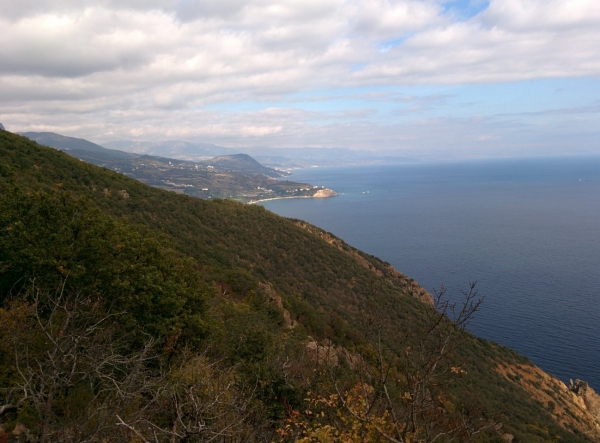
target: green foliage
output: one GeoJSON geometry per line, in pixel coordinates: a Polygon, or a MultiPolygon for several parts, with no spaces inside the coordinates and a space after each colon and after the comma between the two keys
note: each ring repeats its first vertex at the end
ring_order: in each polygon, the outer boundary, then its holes
{"type": "MultiPolygon", "coordinates": [[[[146,186],[120,174],[87,164],[4,131],[0,131],[0,382],[0,403],[19,400],[19,417],[42,435],[43,414],[20,396],[25,382],[15,365],[24,350],[46,365],[49,351],[56,348],[47,337],[75,337],[88,330],[97,355],[88,347],[72,348],[82,355],[81,368],[90,368],[98,356],[116,355],[124,362],[103,369],[98,378],[65,378],[65,367],[51,366],[62,380],[46,429],[76,428],[85,412],[97,430],[77,428],[108,441],[139,441],[138,432],[151,442],[151,421],[166,431],[153,441],[170,441],[166,429],[175,429],[182,441],[205,441],[221,432],[223,423],[236,423],[236,433],[229,441],[269,441],[290,412],[301,410],[308,392],[332,393],[337,385],[355,387],[357,355],[373,368],[383,354],[392,365],[389,373],[400,374],[404,364],[398,356],[419,342],[419,333],[433,310],[412,295],[412,281],[391,271],[388,264],[348,246],[333,235],[297,221],[283,219],[258,206],[249,206],[226,200],[204,201],[146,186]],[[337,366],[324,371],[307,349],[309,339],[339,351],[337,366]],[[128,397],[119,395],[105,384],[110,376],[128,397]],[[210,402],[214,394],[229,399],[227,405],[210,402]],[[205,414],[219,414],[227,419],[207,421],[205,414]],[[81,323],[68,321],[68,312],[79,318],[81,323]],[[192,434],[202,427],[212,432],[192,434]],[[116,413],[122,421],[115,431],[116,413]]],[[[537,402],[516,382],[509,381],[496,370],[499,363],[524,364],[527,360],[515,352],[461,332],[455,354],[442,366],[465,371],[438,389],[447,410],[475,402],[481,415],[503,414],[504,429],[524,442],[561,437],[563,441],[582,442],[588,440],[557,425],[545,406],[537,402]]],[[[323,431],[336,422],[310,422],[310,429],[323,431]]],[[[399,387],[395,401],[402,401],[399,387]]]]}
{"type": "Polygon", "coordinates": [[[130,328],[140,327],[151,334],[164,337],[183,334],[189,337],[201,338],[206,334],[207,322],[202,316],[211,288],[202,282],[193,260],[181,257],[167,247],[165,239],[144,227],[106,217],[85,199],[74,199],[70,193],[58,191],[48,194],[41,192],[26,194],[15,188],[0,197],[0,247],[4,252],[0,260],[0,293],[5,300],[12,294],[20,294],[34,280],[40,287],[55,290],[61,289],[71,293],[86,293],[90,297],[101,299],[108,310],[122,313],[121,320],[124,326],[130,328]]]}

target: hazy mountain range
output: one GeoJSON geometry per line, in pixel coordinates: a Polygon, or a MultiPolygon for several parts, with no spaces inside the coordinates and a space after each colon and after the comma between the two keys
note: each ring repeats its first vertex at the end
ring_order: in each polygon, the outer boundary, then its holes
{"type": "Polygon", "coordinates": [[[200,161],[216,156],[244,153],[250,155],[263,164],[271,167],[291,169],[313,166],[322,166],[348,164],[385,163],[414,162],[414,158],[398,156],[389,156],[378,153],[340,148],[280,148],[258,147],[228,148],[208,143],[199,143],[175,140],[152,142],[116,141],[103,143],[104,148],[117,149],[133,153],[155,155],[173,158],[200,161]]]}
{"type": "Polygon", "coordinates": [[[240,154],[226,148],[223,148],[213,145],[211,149],[193,145],[186,142],[166,142],[161,144],[145,143],[139,143],[140,146],[129,145],[124,150],[113,147],[121,143],[111,144],[111,148],[104,147],[84,139],[65,136],[50,132],[28,132],[20,134],[41,144],[59,149],[86,161],[96,164],[107,162],[138,159],[143,157],[148,159],[154,157],[161,160],[192,160],[185,157],[187,152],[196,158],[194,162],[204,166],[211,166],[224,171],[237,172],[242,172],[250,174],[260,174],[274,178],[283,176],[288,174],[265,166],[246,154],[240,154]],[[213,153],[208,156],[200,155],[200,151],[204,154],[213,153]]]}

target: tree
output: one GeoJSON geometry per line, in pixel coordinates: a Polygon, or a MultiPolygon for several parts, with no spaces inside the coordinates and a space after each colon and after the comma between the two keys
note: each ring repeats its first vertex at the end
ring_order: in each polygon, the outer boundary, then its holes
{"type": "Polygon", "coordinates": [[[5,309],[0,309],[0,335],[5,351],[11,354],[16,372],[13,388],[6,398],[18,407],[20,421],[25,424],[38,443],[61,440],[74,442],[97,441],[101,436],[112,435],[114,428],[114,412],[127,409],[128,402],[140,398],[148,388],[148,362],[157,359],[153,349],[154,341],[149,336],[146,345],[132,353],[125,338],[118,333],[120,313],[105,310],[102,300],[84,293],[71,293],[66,291],[66,279],[56,291],[49,291],[39,286],[35,280],[31,280],[20,295],[5,309]]]}
{"type": "Polygon", "coordinates": [[[204,355],[184,353],[173,366],[169,367],[150,393],[136,411],[126,416],[117,415],[117,426],[127,434],[146,443],[179,442],[208,442],[215,441],[242,442],[251,441],[260,431],[259,426],[255,427],[252,418],[253,412],[252,403],[254,392],[245,388],[241,378],[235,368],[211,360],[204,355]]]}
{"type": "Polygon", "coordinates": [[[143,226],[136,225],[124,220],[116,220],[93,207],[89,201],[59,190],[52,194],[42,192],[26,194],[15,188],[0,198],[0,307],[5,301],[27,295],[31,291],[20,291],[33,278],[39,288],[56,291],[63,284],[62,292],[98,297],[107,310],[122,312],[120,320],[131,333],[141,331],[163,339],[186,338],[197,343],[201,341],[207,330],[206,301],[213,295],[214,287],[203,282],[196,261],[178,254],[170,248],[165,237],[143,226]]]}
{"type": "Polygon", "coordinates": [[[151,398],[163,376],[162,366],[179,347],[199,348],[207,330],[206,301],[211,295],[212,287],[204,283],[194,261],[176,253],[167,247],[165,239],[148,229],[109,217],[91,206],[86,200],[58,190],[53,195],[44,192],[25,194],[16,188],[0,197],[0,380],[6,383],[0,393],[0,405],[17,405],[18,420],[25,424],[37,441],[97,441],[102,436],[124,435],[125,430],[116,426],[116,414],[129,421],[133,405],[141,405],[151,398]]]}
{"type": "MultiPolygon", "coordinates": [[[[454,380],[466,373],[455,357],[456,350],[464,343],[466,335],[465,327],[481,305],[482,299],[478,297],[475,281],[463,293],[463,303],[451,302],[444,287],[435,294],[435,309],[426,309],[424,321],[419,324],[411,324],[409,332],[398,329],[397,324],[378,323],[377,316],[364,316],[371,333],[371,346],[368,352],[356,356],[351,363],[353,376],[343,386],[332,374],[331,381],[335,389],[330,395],[309,395],[307,409],[303,414],[292,410],[287,425],[279,431],[284,440],[295,436],[301,442],[346,442],[385,441],[393,443],[476,441],[482,434],[495,428],[499,423],[478,408],[476,400],[467,404],[454,396],[451,389],[454,380]],[[393,345],[383,337],[393,337],[393,345]]],[[[393,304],[391,309],[400,310],[400,304],[393,304]]]]}

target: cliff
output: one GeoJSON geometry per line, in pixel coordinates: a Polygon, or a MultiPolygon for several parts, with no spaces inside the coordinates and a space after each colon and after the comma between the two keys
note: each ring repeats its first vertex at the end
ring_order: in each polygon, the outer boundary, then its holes
{"type": "Polygon", "coordinates": [[[569,391],[575,394],[577,398],[583,400],[578,403],[583,407],[581,408],[588,411],[590,415],[594,417],[600,425],[600,395],[597,394],[593,388],[589,386],[587,382],[580,380],[576,380],[574,384],[572,380],[570,380],[569,391]]]}

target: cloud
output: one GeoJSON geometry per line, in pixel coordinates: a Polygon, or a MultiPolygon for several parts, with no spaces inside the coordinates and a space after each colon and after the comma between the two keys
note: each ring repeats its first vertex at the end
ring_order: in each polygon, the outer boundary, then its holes
{"type": "Polygon", "coordinates": [[[555,0],[505,0],[491,2],[489,7],[482,15],[482,20],[489,25],[495,25],[511,31],[524,33],[553,31],[558,32],[569,30],[581,31],[586,28],[595,29],[600,18],[600,4],[594,0],[577,0],[573,1],[555,0]]]}
{"type": "MultiPolygon", "coordinates": [[[[386,130],[402,126],[392,118],[443,109],[449,109],[454,94],[424,92],[420,94],[392,92],[413,85],[470,85],[552,78],[600,77],[600,4],[595,0],[493,0],[487,4],[476,1],[461,13],[455,3],[442,0],[213,0],[99,0],[94,2],[65,0],[0,0],[0,95],[2,102],[0,113],[3,123],[24,128],[41,127],[63,132],[80,130],[91,137],[209,137],[234,143],[258,139],[271,143],[294,144],[293,136],[305,143],[363,146],[370,144],[368,130],[386,130]],[[352,101],[352,109],[327,110],[316,114],[300,108],[310,101],[352,101]],[[263,111],[238,111],[241,103],[252,103],[263,111]],[[224,111],[210,110],[217,105],[224,111]],[[309,94],[306,100],[296,97],[309,94]]],[[[372,146],[393,146],[391,139],[384,142],[372,142],[372,146]]],[[[489,132],[482,130],[470,136],[470,141],[489,132]]],[[[403,134],[389,131],[401,140],[403,134]]]]}
{"type": "Polygon", "coordinates": [[[50,13],[24,18],[16,22],[0,21],[3,31],[0,37],[0,57],[4,61],[0,66],[0,74],[17,74],[50,77],[77,78],[100,72],[130,70],[146,66],[160,50],[166,50],[165,35],[173,25],[165,21],[160,13],[150,12],[142,14],[116,14],[108,10],[91,8],[76,14],[59,15],[50,13]]]}

